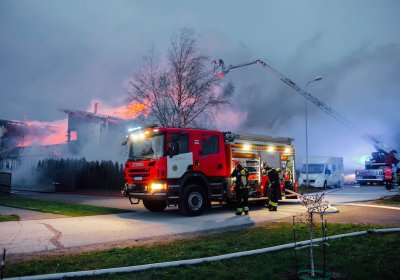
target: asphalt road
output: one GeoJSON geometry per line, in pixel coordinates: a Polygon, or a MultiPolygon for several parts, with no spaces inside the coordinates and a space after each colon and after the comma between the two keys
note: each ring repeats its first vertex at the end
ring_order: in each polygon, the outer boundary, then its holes
{"type": "MultiPolygon", "coordinates": [[[[180,215],[176,207],[169,208],[163,212],[153,213],[146,210],[141,204],[131,206],[127,198],[85,195],[46,194],[40,193],[19,193],[24,196],[49,200],[71,202],[120,208],[130,211],[122,214],[80,217],[73,218],[27,212],[34,212],[0,207],[0,214],[7,214],[11,212],[22,217],[21,221],[0,223],[0,249],[7,248],[8,259],[20,259],[43,255],[53,255],[109,248],[116,246],[128,246],[153,242],[162,242],[188,236],[255,226],[276,221],[290,221],[294,216],[304,212],[305,208],[301,206],[298,200],[285,200],[281,202],[277,212],[270,212],[260,206],[253,205],[248,216],[235,216],[232,208],[216,206],[199,217],[185,217],[180,215]]],[[[356,185],[331,190],[326,193],[326,199],[332,206],[325,217],[328,221],[390,225],[394,227],[400,227],[399,207],[381,207],[364,202],[400,193],[397,188],[392,191],[387,191],[384,187],[376,186],[370,186],[360,187],[356,185]],[[354,206],[353,202],[358,202],[358,206],[354,206]]]]}

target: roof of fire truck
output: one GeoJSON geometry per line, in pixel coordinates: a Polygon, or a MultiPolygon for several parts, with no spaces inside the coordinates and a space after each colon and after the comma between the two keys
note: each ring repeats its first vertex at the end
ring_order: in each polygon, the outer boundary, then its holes
{"type": "Polygon", "coordinates": [[[294,140],[293,138],[272,136],[256,134],[252,134],[239,132],[238,133],[234,132],[224,132],[217,130],[206,129],[198,128],[179,128],[165,127],[161,127],[154,125],[150,125],[152,126],[147,126],[143,128],[139,128],[136,130],[143,130],[150,129],[162,131],[170,131],[174,132],[193,131],[193,132],[200,131],[206,131],[218,133],[223,133],[226,142],[232,142],[241,143],[250,142],[255,143],[259,142],[261,144],[270,143],[287,145],[291,145],[294,140]]]}
{"type": "Polygon", "coordinates": [[[249,142],[247,141],[265,143],[265,142],[269,143],[282,144],[287,145],[291,145],[294,140],[293,138],[282,137],[278,137],[265,135],[254,134],[242,133],[237,133],[234,141],[237,142],[249,142]]]}

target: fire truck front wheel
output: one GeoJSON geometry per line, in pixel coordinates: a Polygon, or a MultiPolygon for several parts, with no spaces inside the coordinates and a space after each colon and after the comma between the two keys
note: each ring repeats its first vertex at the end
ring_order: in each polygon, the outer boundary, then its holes
{"type": "Polygon", "coordinates": [[[160,212],[164,210],[167,206],[167,202],[166,201],[158,200],[143,200],[143,204],[146,209],[152,212],[160,212]]]}
{"type": "Polygon", "coordinates": [[[206,202],[206,198],[204,190],[199,186],[197,185],[189,185],[188,187],[187,185],[183,191],[183,194],[179,202],[178,206],[180,211],[183,215],[190,216],[197,216],[201,214],[204,210],[207,204],[206,202]]]}

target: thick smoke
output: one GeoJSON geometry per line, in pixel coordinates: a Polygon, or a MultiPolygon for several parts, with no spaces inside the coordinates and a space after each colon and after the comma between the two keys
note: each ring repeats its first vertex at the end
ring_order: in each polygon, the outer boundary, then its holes
{"type": "MultiPolygon", "coordinates": [[[[303,88],[307,82],[318,76],[323,76],[323,80],[311,84],[308,89],[310,93],[319,99],[349,121],[354,124],[359,132],[370,135],[395,148],[399,148],[400,144],[398,109],[400,86],[400,81],[397,77],[400,70],[400,49],[398,45],[390,44],[371,49],[367,44],[338,61],[323,65],[308,65],[312,50],[308,47],[317,43],[321,35],[317,35],[309,41],[300,46],[295,56],[290,58],[280,70],[278,65],[270,65],[303,88]],[[305,73],[302,66],[306,69],[311,69],[305,73]]],[[[242,131],[295,138],[295,143],[297,156],[301,158],[305,156],[305,98],[284,84],[258,65],[254,65],[232,70],[228,75],[234,83],[236,90],[231,102],[232,110],[239,120],[235,129],[242,131]]],[[[348,168],[361,168],[362,164],[359,159],[375,150],[373,145],[365,140],[355,131],[338,122],[308,101],[308,123],[309,155],[314,156],[322,155],[343,156],[348,168]]],[[[219,127],[229,126],[235,117],[225,118],[219,115],[219,127]]],[[[263,60],[263,57],[254,57],[246,61],[258,58],[263,60]]],[[[246,60],[240,61],[235,60],[234,63],[242,63],[246,60]]]]}

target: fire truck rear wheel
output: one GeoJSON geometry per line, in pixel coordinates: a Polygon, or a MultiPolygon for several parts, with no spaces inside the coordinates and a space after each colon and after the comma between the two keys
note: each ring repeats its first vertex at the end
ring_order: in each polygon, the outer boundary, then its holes
{"type": "Polygon", "coordinates": [[[183,215],[190,216],[197,216],[201,214],[204,210],[207,204],[204,190],[199,186],[197,185],[190,185],[185,187],[183,194],[180,200],[178,205],[179,209],[183,215]]]}
{"type": "Polygon", "coordinates": [[[143,200],[143,204],[146,209],[152,212],[160,212],[164,210],[167,206],[167,202],[166,201],[150,200],[143,200]]]}

